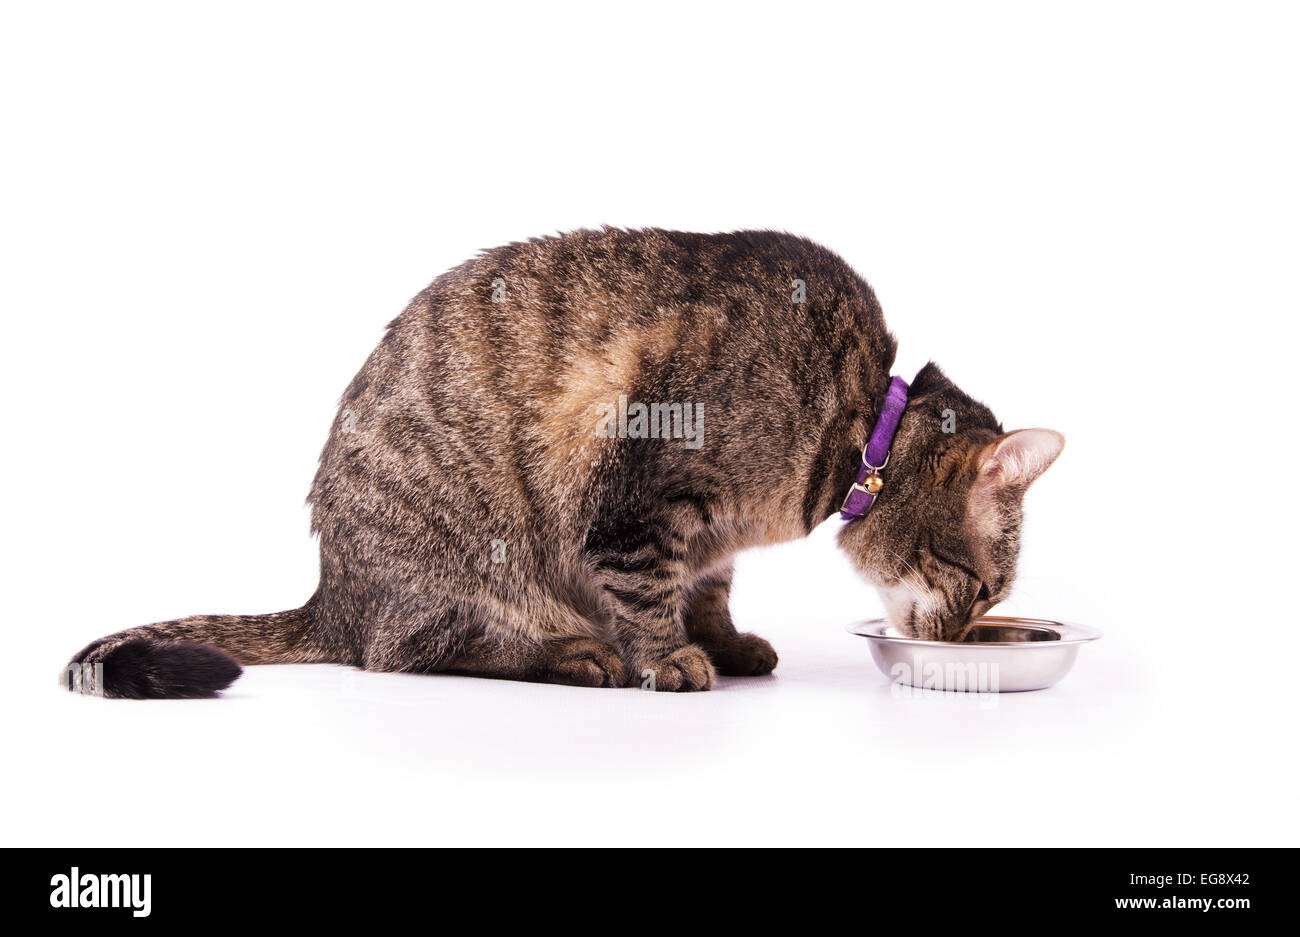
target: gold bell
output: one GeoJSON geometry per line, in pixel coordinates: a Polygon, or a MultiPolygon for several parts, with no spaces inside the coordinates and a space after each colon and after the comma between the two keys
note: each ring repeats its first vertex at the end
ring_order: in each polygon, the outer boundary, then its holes
{"type": "Polygon", "coordinates": [[[865,483],[865,487],[868,493],[875,495],[879,493],[883,487],[883,479],[877,475],[873,475],[866,478],[865,483]]]}

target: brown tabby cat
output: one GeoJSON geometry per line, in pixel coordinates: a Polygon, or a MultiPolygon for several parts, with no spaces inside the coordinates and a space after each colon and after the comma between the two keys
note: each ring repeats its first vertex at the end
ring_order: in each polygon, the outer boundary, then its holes
{"type": "MultiPolygon", "coordinates": [[[[872,290],[840,257],[806,239],[766,230],[712,235],[608,228],[511,244],[485,253],[436,279],[397,318],[343,396],[310,493],[323,566],[317,592],[299,609],[266,615],[193,617],[130,629],[92,643],[69,664],[69,685],[122,698],[210,696],[238,677],[241,664],[335,662],[378,671],[446,672],[597,687],[639,685],[674,691],[709,689],[716,675],[767,675],[778,661],[767,640],[737,631],[727,610],[733,555],[741,549],[803,537],[840,507],[887,389],[896,349],[872,290]]],[[[914,379],[875,507],[840,530],[839,544],[883,594],[894,625],[915,636],[959,641],[975,618],[1006,594],[1015,568],[1022,493],[1059,453],[1064,439],[1048,429],[1004,433],[992,414],[929,364],[914,379]]]]}

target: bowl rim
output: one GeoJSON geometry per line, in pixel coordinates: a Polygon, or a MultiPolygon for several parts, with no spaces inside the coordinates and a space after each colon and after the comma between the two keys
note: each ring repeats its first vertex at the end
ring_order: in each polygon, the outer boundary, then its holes
{"type": "Polygon", "coordinates": [[[877,642],[906,645],[967,650],[982,648],[1016,648],[1025,649],[1058,648],[1069,645],[1078,645],[1099,639],[1103,636],[1101,632],[1082,625],[1046,619],[1005,616],[982,616],[975,620],[975,624],[1020,625],[1053,631],[1059,635],[1058,640],[1021,642],[1006,641],[966,643],[925,640],[886,634],[885,630],[889,625],[887,619],[881,618],[860,620],[845,626],[848,632],[877,642]]]}

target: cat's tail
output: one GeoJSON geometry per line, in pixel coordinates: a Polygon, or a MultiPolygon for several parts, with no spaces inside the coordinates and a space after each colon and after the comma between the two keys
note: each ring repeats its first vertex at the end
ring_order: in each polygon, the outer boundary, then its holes
{"type": "Polygon", "coordinates": [[[72,691],[115,698],[151,699],[211,697],[227,687],[243,672],[240,664],[307,663],[331,660],[310,638],[314,600],[299,609],[260,615],[201,615],[132,628],[97,640],[75,655],[61,676],[61,683],[72,691]]]}

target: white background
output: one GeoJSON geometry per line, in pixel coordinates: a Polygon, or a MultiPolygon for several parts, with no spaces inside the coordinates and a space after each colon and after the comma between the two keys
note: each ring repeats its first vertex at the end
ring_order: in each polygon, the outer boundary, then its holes
{"type": "Polygon", "coordinates": [[[3,843],[43,845],[573,843],[618,844],[1293,844],[1296,837],[1295,397],[1290,393],[1297,307],[1297,24],[1284,4],[825,5],[802,3],[583,7],[353,4],[6,4],[0,28],[4,458],[3,843]],[[315,587],[316,557],[303,500],[339,394],[392,319],[430,279],[484,246],[599,223],[705,230],[769,227],[803,233],[837,250],[877,287],[907,376],[930,357],[1011,427],[1047,425],[1067,434],[1065,454],[1029,494],[1019,587],[1004,611],[1081,621],[1107,632],[1056,689],[996,698],[898,696],[843,625],[882,611],[821,529],[810,540],[742,558],[732,604],[737,622],[772,639],[782,658],[773,678],[723,681],[709,694],[674,695],[363,673],[332,667],[253,668],[219,701],[135,703],[72,697],[54,685],[59,666],[85,642],[122,627],[199,612],[259,612],[299,606],[315,587]]]}

